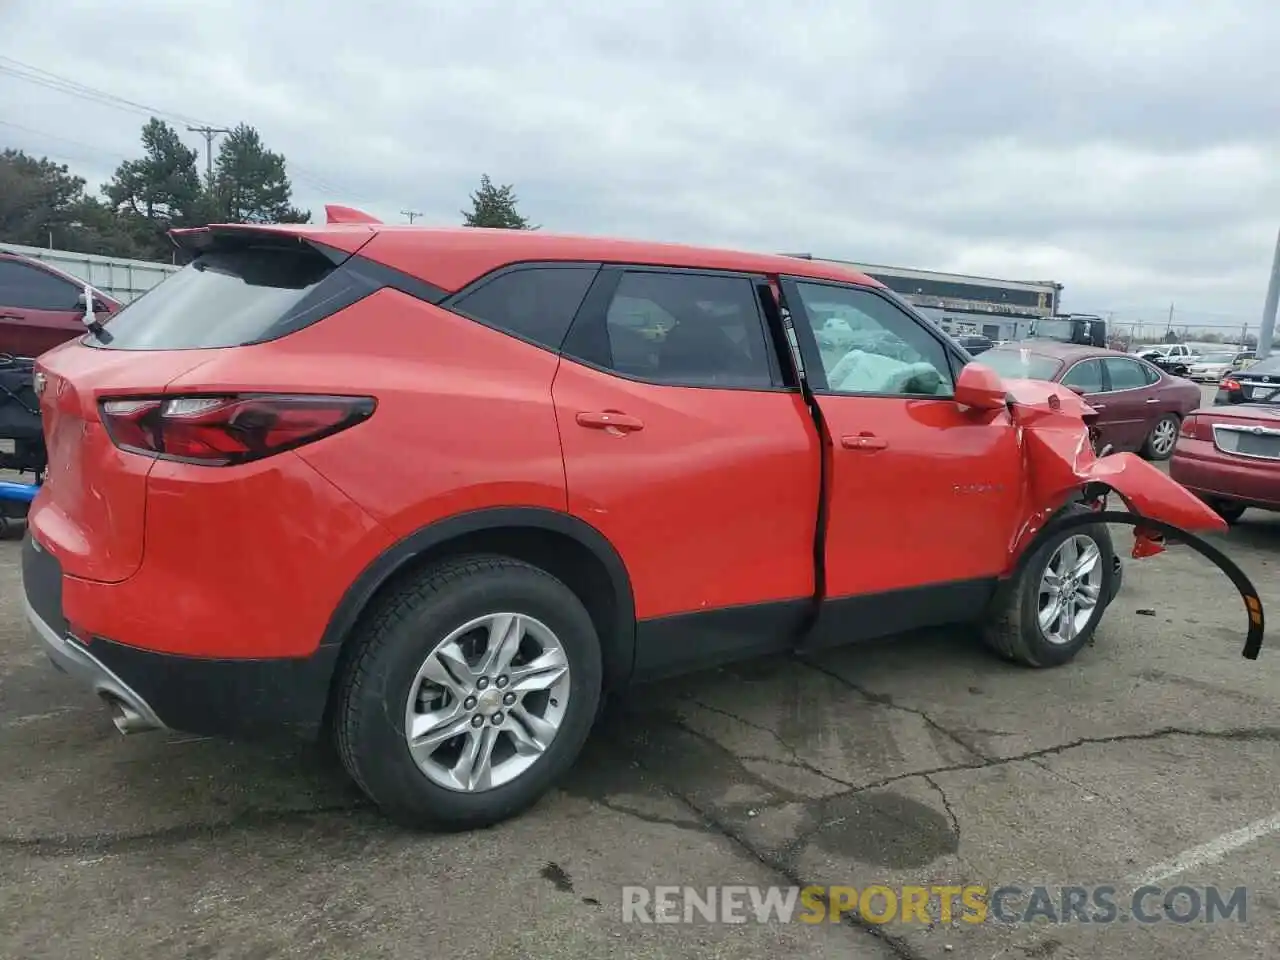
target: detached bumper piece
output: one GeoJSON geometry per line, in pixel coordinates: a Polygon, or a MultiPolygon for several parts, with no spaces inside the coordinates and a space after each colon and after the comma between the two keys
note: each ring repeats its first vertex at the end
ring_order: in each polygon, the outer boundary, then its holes
{"type": "Polygon", "coordinates": [[[23,546],[23,573],[26,613],[31,629],[56,667],[100,695],[110,706],[115,724],[123,734],[166,729],[207,736],[254,739],[296,738],[313,739],[321,732],[330,684],[338,653],[337,647],[322,647],[310,657],[287,659],[219,659],[178,655],[145,650],[96,636],[85,642],[72,635],[62,608],[62,571],[56,559],[28,534],[23,546]]]}

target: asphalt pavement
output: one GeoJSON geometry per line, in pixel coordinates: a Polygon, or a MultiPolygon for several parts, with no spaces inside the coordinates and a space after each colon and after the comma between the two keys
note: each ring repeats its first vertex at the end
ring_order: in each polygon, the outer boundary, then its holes
{"type": "MultiPolygon", "coordinates": [[[[323,752],[309,747],[238,744],[166,734],[120,737],[97,700],[51,669],[22,623],[17,543],[0,544],[0,959],[125,958],[547,958],[975,958],[979,960],[1244,960],[1280,956],[1276,862],[1280,862],[1280,664],[1274,644],[1254,663],[1240,657],[1246,615],[1227,579],[1198,556],[1178,551],[1128,564],[1125,586],[1090,647],[1067,667],[1036,672],[1002,664],[961,631],[934,631],[798,659],[772,658],[638,690],[609,709],[571,778],[527,815],[491,830],[461,835],[418,834],[391,827],[366,804],[323,752]],[[1000,917],[945,923],[931,904],[927,923],[847,917],[836,923],[624,922],[624,887],[682,887],[798,885],[1048,888],[1059,913],[1062,887],[1114,886],[1125,918],[1129,891],[1143,886],[1245,889],[1245,916],[1187,922],[1187,893],[1168,915],[1158,894],[1145,905],[1157,922],[1004,922],[1027,906],[1015,897],[1000,917]]],[[[1220,542],[1254,580],[1271,611],[1280,611],[1280,516],[1252,512],[1220,542]]]]}

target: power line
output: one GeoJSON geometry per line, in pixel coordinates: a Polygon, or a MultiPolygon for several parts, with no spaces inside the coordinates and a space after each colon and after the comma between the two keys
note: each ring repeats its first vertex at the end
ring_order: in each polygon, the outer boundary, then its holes
{"type": "MultiPolygon", "coordinates": [[[[0,125],[45,139],[78,147],[92,155],[107,157],[117,160],[124,160],[128,159],[126,155],[106,150],[99,146],[89,144],[82,141],[66,138],[10,121],[0,119],[0,125]]],[[[54,154],[46,154],[59,159],[79,161],[84,157],[67,157],[54,154]]]]}
{"type": "MultiPolygon", "coordinates": [[[[0,74],[79,99],[119,110],[161,119],[196,130],[202,127],[225,130],[204,120],[173,111],[165,110],[137,101],[132,100],[28,64],[10,57],[0,55],[0,74]]],[[[295,179],[325,193],[347,195],[353,199],[368,202],[368,198],[362,197],[353,191],[348,191],[293,161],[287,161],[290,172],[295,179]]]]}

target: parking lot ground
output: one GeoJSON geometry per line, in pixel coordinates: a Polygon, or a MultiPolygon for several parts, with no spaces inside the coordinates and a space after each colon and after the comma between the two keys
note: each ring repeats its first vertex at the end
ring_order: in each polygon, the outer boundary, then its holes
{"type": "MultiPolygon", "coordinates": [[[[1275,864],[1280,857],[1275,772],[1280,766],[1280,667],[1274,646],[1253,663],[1240,657],[1245,615],[1227,580],[1196,555],[1176,552],[1129,564],[1125,587],[1090,648],[1066,668],[1032,672],[995,661],[960,631],[933,632],[795,659],[763,660],[638,690],[610,709],[569,781],[524,817],[489,831],[447,837],[409,833],[386,825],[315,748],[233,744],[166,734],[119,737],[96,700],[50,668],[21,623],[17,543],[0,543],[0,810],[0,956],[7,958],[331,957],[587,957],[1114,958],[1137,960],[1280,956],[1275,864]],[[836,885],[1118,886],[1118,906],[1145,873],[1159,886],[1248,886],[1245,921],[1035,925],[914,923],[671,924],[622,923],[622,887],[800,884],[836,885]]],[[[1256,513],[1221,540],[1260,587],[1265,603],[1280,611],[1280,518],[1256,513]]]]}

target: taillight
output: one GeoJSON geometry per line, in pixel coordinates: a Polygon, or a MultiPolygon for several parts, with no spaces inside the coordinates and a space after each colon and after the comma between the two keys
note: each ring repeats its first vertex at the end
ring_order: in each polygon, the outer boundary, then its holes
{"type": "Polygon", "coordinates": [[[1211,429],[1209,424],[1192,413],[1183,420],[1180,431],[1181,436],[1191,439],[1200,440],[1210,439],[1211,429]]]}
{"type": "Polygon", "coordinates": [[[152,457],[212,466],[225,466],[253,461],[321,439],[362,422],[373,414],[377,402],[368,397],[309,395],[236,395],[232,396],[139,397],[104,399],[100,405],[102,422],[113,442],[122,449],[152,457]]]}
{"type": "Polygon", "coordinates": [[[1241,390],[1241,384],[1236,380],[1228,377],[1221,380],[1218,386],[1220,390],[1224,390],[1230,392],[1236,392],[1241,390]]]}

